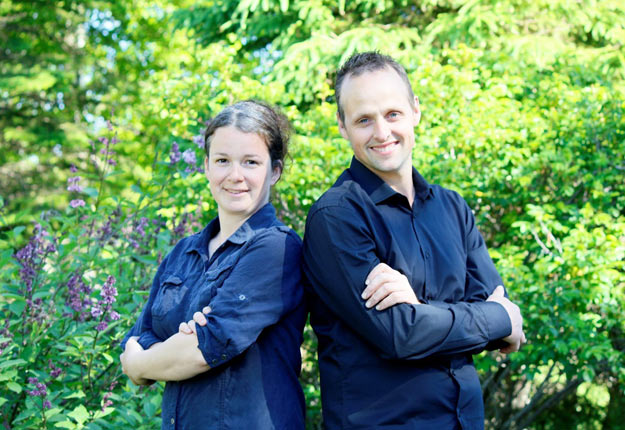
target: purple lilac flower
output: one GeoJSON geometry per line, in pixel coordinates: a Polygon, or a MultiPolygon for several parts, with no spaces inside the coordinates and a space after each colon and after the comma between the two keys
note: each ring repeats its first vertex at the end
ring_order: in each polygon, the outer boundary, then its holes
{"type": "Polygon", "coordinates": [[[148,223],[148,219],[146,217],[142,217],[139,222],[136,228],[136,231],[142,236],[140,237],[145,237],[145,230],[144,230],[148,223]]]}
{"type": "Polygon", "coordinates": [[[96,330],[99,331],[103,331],[108,327],[108,323],[106,321],[102,321],[96,326],[96,330]]]}
{"type": "Polygon", "coordinates": [[[67,190],[71,192],[81,192],[83,191],[83,187],[77,183],[82,179],[81,176],[74,176],[76,177],[71,177],[67,179],[68,185],[67,190]]]}
{"type": "Polygon", "coordinates": [[[172,148],[170,154],[170,164],[173,165],[179,162],[181,158],[181,153],[179,150],[179,146],[177,142],[173,142],[172,144],[172,148]]]}
{"type": "Polygon", "coordinates": [[[116,321],[120,319],[120,317],[119,313],[115,311],[111,311],[110,315],[110,319],[114,321],[116,321]]]}
{"type": "Polygon", "coordinates": [[[19,273],[22,284],[26,286],[26,292],[29,293],[32,291],[32,284],[41,265],[43,257],[46,253],[57,251],[54,245],[51,241],[46,245],[44,237],[49,236],[48,232],[44,230],[40,224],[35,224],[34,234],[24,248],[20,249],[15,256],[21,266],[19,273]]]}
{"type": "Polygon", "coordinates": [[[5,325],[5,326],[0,329],[0,337],[4,337],[8,339],[7,341],[3,342],[0,343],[0,357],[4,351],[5,348],[11,344],[11,340],[14,336],[8,328],[9,326],[9,321],[7,318],[5,325]]]}
{"type": "Polygon", "coordinates": [[[189,166],[194,166],[197,164],[196,155],[195,151],[191,149],[188,149],[183,152],[182,157],[186,164],[191,165],[189,166]]]}
{"type": "Polygon", "coordinates": [[[62,373],[62,369],[58,367],[55,366],[53,362],[49,359],[49,363],[48,363],[50,370],[50,376],[54,379],[58,378],[58,376],[62,373]]]}
{"type": "Polygon", "coordinates": [[[80,199],[75,199],[70,201],[70,206],[73,208],[81,207],[85,206],[85,204],[84,200],[80,199]]]}
{"type": "Polygon", "coordinates": [[[201,133],[200,135],[193,136],[192,140],[198,147],[203,149],[204,147],[204,137],[201,133]]]}
{"type": "Polygon", "coordinates": [[[79,170],[77,168],[73,163],[70,167],[70,171],[71,173],[75,173],[79,170]]]}
{"type": "Polygon", "coordinates": [[[93,305],[90,312],[92,317],[95,318],[96,318],[102,315],[103,313],[103,311],[98,302],[97,304],[93,305]]]}
{"type": "Polygon", "coordinates": [[[34,377],[29,377],[28,380],[29,384],[35,385],[35,389],[33,390],[32,390],[26,392],[31,396],[36,397],[45,397],[47,394],[47,388],[45,384],[41,382],[39,382],[38,378],[34,377]]]}
{"type": "Polygon", "coordinates": [[[46,409],[51,409],[52,406],[49,400],[45,399],[43,403],[43,407],[46,409]]]}
{"type": "Polygon", "coordinates": [[[107,280],[103,286],[101,293],[103,302],[108,305],[112,304],[116,301],[115,297],[118,295],[117,291],[114,285],[116,281],[113,276],[108,276],[107,280]]]}

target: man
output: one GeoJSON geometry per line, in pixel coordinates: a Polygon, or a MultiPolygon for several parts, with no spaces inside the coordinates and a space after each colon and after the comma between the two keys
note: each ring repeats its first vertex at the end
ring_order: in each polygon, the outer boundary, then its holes
{"type": "Polygon", "coordinates": [[[412,167],[412,150],[415,143],[414,128],[420,120],[419,101],[414,95],[404,69],[391,58],[374,52],[353,55],[337,73],[335,92],[338,110],[337,117],[340,132],[351,144],[354,154],[351,165],[312,207],[307,218],[304,246],[304,271],[310,283],[311,323],[318,337],[323,412],[326,429],[484,429],[483,395],[471,355],[488,348],[512,353],[525,341],[519,309],[505,297],[502,283],[474,221],[472,211],[457,193],[429,183],[412,167]]]}

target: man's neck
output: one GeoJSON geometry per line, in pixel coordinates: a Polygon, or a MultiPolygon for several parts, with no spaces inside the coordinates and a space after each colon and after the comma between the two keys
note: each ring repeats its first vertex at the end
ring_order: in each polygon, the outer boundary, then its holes
{"type": "Polygon", "coordinates": [[[380,176],[393,190],[403,195],[407,198],[411,208],[414,201],[416,193],[413,182],[412,173],[412,167],[409,172],[405,172],[401,174],[389,175],[380,176]]]}

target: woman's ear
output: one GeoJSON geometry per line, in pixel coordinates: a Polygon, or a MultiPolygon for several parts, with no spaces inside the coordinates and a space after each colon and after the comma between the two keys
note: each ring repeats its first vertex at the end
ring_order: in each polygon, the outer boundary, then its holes
{"type": "Polygon", "coordinates": [[[280,179],[283,168],[283,164],[281,160],[277,160],[272,163],[273,171],[272,169],[271,183],[272,187],[280,179]]]}

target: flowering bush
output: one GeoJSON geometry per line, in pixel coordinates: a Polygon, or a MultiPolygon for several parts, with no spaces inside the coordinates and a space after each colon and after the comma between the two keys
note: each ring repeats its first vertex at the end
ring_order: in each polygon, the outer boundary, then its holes
{"type": "MultiPolygon", "coordinates": [[[[154,270],[172,245],[183,236],[199,229],[196,212],[202,203],[199,197],[200,182],[189,176],[202,170],[197,167],[196,146],[190,140],[181,154],[178,143],[172,143],[169,162],[159,162],[152,178],[143,188],[136,186],[134,195],[120,196],[107,190],[108,178],[118,173],[113,170],[118,165],[114,148],[118,140],[109,122],[106,134],[91,145],[90,164],[81,167],[71,166],[66,187],[72,198],[64,212],[47,211],[28,231],[22,226],[13,229],[8,240],[15,246],[2,251],[0,259],[3,269],[0,279],[0,419],[5,428],[64,428],[69,429],[154,428],[159,427],[160,387],[139,388],[131,384],[121,373],[118,357],[120,339],[134,321],[146,300],[154,270]],[[178,187],[180,195],[162,185],[183,175],[192,187],[178,187]],[[176,213],[174,208],[188,208],[189,212],[176,213]]],[[[210,203],[203,203],[203,212],[211,216],[210,203]]]]}

